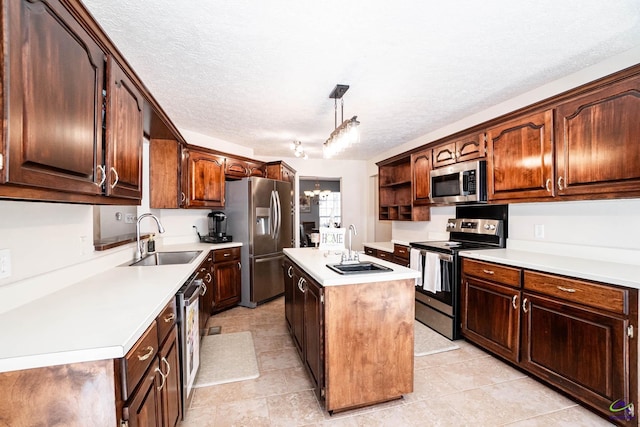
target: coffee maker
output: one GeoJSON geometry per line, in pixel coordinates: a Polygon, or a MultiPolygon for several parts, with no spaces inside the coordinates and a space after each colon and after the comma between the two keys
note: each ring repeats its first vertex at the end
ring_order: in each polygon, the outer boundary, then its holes
{"type": "Polygon", "coordinates": [[[225,213],[220,211],[212,211],[208,216],[209,233],[207,241],[210,242],[217,243],[232,242],[232,236],[226,234],[227,222],[227,218],[225,213]]]}

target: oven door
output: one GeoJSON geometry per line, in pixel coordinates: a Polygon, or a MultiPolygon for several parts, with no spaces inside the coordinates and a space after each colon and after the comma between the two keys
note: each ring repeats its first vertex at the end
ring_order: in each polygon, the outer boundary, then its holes
{"type": "Polygon", "coordinates": [[[420,255],[423,269],[422,278],[422,285],[416,287],[416,299],[420,300],[426,304],[450,316],[454,316],[453,300],[454,274],[454,268],[453,255],[431,251],[421,250],[420,255]],[[434,284],[434,280],[439,282],[434,284]]]}

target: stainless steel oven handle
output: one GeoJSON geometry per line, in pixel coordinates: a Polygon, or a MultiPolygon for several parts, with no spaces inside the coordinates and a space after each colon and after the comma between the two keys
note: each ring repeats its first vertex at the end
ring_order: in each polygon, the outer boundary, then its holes
{"type": "MultiPolygon", "coordinates": [[[[440,260],[447,262],[453,262],[453,257],[451,254],[447,254],[439,253],[437,254],[440,260]]],[[[421,256],[425,257],[427,253],[432,253],[434,252],[423,250],[421,250],[421,256]]]]}

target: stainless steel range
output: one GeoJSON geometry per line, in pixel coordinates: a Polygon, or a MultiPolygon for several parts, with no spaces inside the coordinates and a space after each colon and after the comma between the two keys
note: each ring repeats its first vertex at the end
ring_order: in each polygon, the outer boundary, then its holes
{"type": "Polygon", "coordinates": [[[435,330],[451,340],[460,339],[460,286],[461,264],[459,252],[465,250],[478,250],[505,247],[507,235],[508,205],[456,206],[456,218],[448,219],[446,229],[451,234],[448,241],[439,241],[411,242],[410,267],[421,270],[422,274],[416,285],[416,298],[415,315],[417,320],[435,330]]]}

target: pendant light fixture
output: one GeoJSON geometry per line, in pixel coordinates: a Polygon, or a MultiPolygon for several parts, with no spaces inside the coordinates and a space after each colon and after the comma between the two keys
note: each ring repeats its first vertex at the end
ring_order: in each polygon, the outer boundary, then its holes
{"type": "Polygon", "coordinates": [[[329,97],[334,99],[334,130],[323,145],[323,152],[324,158],[330,158],[354,144],[357,144],[360,140],[360,136],[358,126],[360,123],[355,115],[350,119],[344,120],[343,110],[344,102],[342,98],[345,93],[349,89],[348,85],[337,84],[331,93],[329,97]],[[340,99],[341,124],[338,127],[337,115],[338,117],[338,108],[337,100],[340,99]]]}

